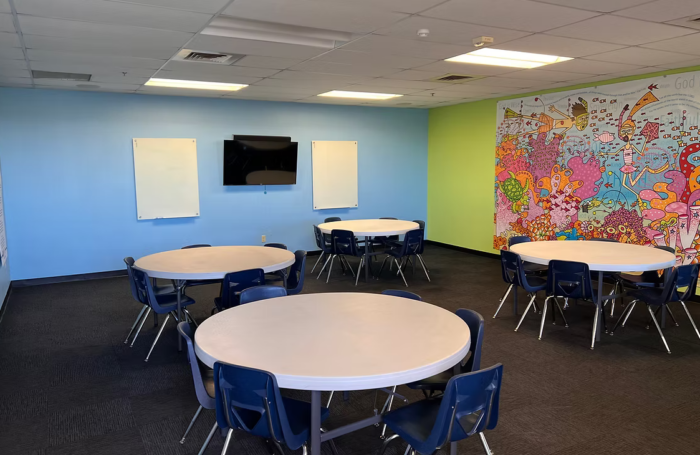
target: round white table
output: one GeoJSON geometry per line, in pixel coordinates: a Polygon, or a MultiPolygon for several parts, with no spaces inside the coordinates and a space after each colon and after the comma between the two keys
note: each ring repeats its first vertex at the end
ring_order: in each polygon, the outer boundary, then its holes
{"type": "Polygon", "coordinates": [[[320,454],[320,442],[380,422],[381,414],[320,435],[321,391],[375,389],[413,382],[450,369],[465,357],[470,347],[470,332],[468,326],[456,315],[439,307],[420,301],[378,294],[348,293],[322,293],[290,296],[255,302],[224,311],[204,321],[195,333],[195,349],[200,361],[211,367],[218,361],[264,370],[274,374],[280,387],[312,391],[311,442],[313,455],[320,454]]]}
{"type": "MultiPolygon", "coordinates": [[[[176,282],[177,295],[178,319],[181,320],[181,300],[182,292],[187,280],[222,280],[227,273],[259,268],[268,273],[284,269],[295,263],[295,257],[292,252],[278,248],[255,246],[218,246],[214,247],[191,248],[167,251],[150,255],[139,259],[135,262],[134,267],[144,272],[151,278],[171,279],[176,282]]],[[[182,339],[178,335],[178,349],[182,348],[182,339]]]]}
{"type": "MultiPolygon", "coordinates": [[[[657,270],[673,267],[677,261],[674,254],[660,249],[637,245],[614,242],[588,241],[555,241],[547,241],[527,242],[514,245],[509,249],[517,254],[525,261],[543,265],[547,265],[552,260],[559,260],[581,262],[588,264],[590,270],[598,273],[597,304],[601,312],[603,303],[602,290],[604,272],[639,272],[657,270]]],[[[600,338],[601,320],[597,318],[597,328],[595,336],[597,342],[600,338]]],[[[662,313],[662,321],[666,315],[662,313]]]]}
{"type": "Polygon", "coordinates": [[[402,235],[410,231],[420,227],[416,222],[410,221],[382,219],[367,219],[363,220],[358,220],[336,221],[317,225],[323,234],[331,234],[333,229],[345,230],[352,231],[356,237],[365,237],[365,252],[366,258],[364,262],[365,268],[365,282],[369,279],[369,261],[371,254],[369,251],[370,237],[381,236],[402,235]]]}

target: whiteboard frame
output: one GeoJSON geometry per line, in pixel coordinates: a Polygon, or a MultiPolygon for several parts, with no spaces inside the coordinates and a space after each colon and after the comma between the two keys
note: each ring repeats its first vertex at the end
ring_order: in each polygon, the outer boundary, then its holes
{"type": "Polygon", "coordinates": [[[319,210],[343,208],[358,208],[358,141],[312,141],[312,168],[313,190],[313,210],[319,210]]]}
{"type": "Polygon", "coordinates": [[[195,217],[200,217],[197,157],[197,144],[195,138],[133,138],[134,169],[137,207],[137,220],[144,220],[195,217]]]}

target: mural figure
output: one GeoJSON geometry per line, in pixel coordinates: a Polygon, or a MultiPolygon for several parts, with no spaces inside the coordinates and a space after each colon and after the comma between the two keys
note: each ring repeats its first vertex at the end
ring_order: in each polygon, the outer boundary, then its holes
{"type": "Polygon", "coordinates": [[[588,124],[589,119],[588,108],[588,103],[583,99],[579,97],[577,102],[571,108],[571,115],[562,112],[553,105],[549,105],[549,111],[558,113],[562,118],[555,118],[541,112],[535,120],[534,113],[530,116],[525,116],[516,112],[511,109],[506,109],[505,116],[506,119],[528,119],[528,123],[539,123],[538,127],[533,130],[521,132],[518,134],[524,136],[536,133],[542,133],[547,134],[549,131],[561,129],[562,131],[558,133],[563,135],[574,126],[580,131],[584,130],[588,124]]]}

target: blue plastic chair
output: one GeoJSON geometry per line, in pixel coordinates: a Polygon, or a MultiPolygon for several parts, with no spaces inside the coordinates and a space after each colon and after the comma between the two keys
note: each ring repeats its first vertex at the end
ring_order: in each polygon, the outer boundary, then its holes
{"type": "MultiPolygon", "coordinates": [[[[207,285],[216,284],[220,284],[222,280],[188,280],[185,284],[186,287],[191,287],[207,285]]],[[[192,245],[188,245],[181,248],[181,249],[185,249],[206,248],[213,246],[209,244],[194,244],[192,245]]]]}
{"type": "Polygon", "coordinates": [[[395,434],[386,440],[380,453],[384,453],[390,441],[399,437],[409,444],[408,450],[412,454],[432,455],[445,446],[454,444],[452,453],[456,453],[456,442],[478,434],[486,452],[491,453],[483,432],[495,428],[498,421],[500,394],[503,372],[503,364],[497,364],[489,368],[452,377],[448,382],[443,395],[429,398],[402,407],[384,415],[382,419],[395,434]]]}
{"type": "Polygon", "coordinates": [[[493,318],[496,318],[511,290],[514,288],[517,294],[517,287],[522,287],[528,293],[531,298],[528,310],[531,304],[535,303],[536,293],[546,288],[546,280],[536,275],[530,275],[525,272],[524,265],[519,255],[510,251],[500,250],[502,278],[509,286],[506,292],[502,298],[493,318]]]}
{"type": "Polygon", "coordinates": [[[303,290],[305,275],[305,267],[307,255],[307,252],[303,250],[297,250],[295,253],[295,263],[291,266],[288,278],[287,279],[287,295],[294,295],[298,294],[303,290]]]}
{"type": "Polygon", "coordinates": [[[650,288],[633,290],[627,294],[634,299],[623,312],[610,333],[612,336],[620,323],[624,326],[638,301],[646,303],[650,318],[654,323],[668,353],[671,353],[670,349],[655,315],[664,305],[671,316],[669,303],[680,302],[686,313],[699,339],[700,334],[694,320],[688,310],[685,301],[692,298],[695,294],[700,270],[700,264],[688,264],[672,269],[666,269],[664,273],[670,274],[663,288],[650,288]],[[652,306],[657,307],[656,311],[652,311],[652,306]]]}
{"type": "MultiPolygon", "coordinates": [[[[160,294],[156,294],[150,279],[147,274],[137,269],[133,269],[137,286],[139,292],[144,293],[147,297],[147,301],[150,308],[154,313],[167,315],[160,328],[151,346],[144,362],[148,362],[153,351],[171,315],[178,323],[177,307],[177,293],[160,294]]],[[[181,308],[186,319],[188,318],[196,325],[196,321],[189,313],[186,307],[195,303],[195,300],[185,295],[181,295],[181,308]]],[[[139,328],[140,331],[146,318],[144,317],[139,328]]]]}
{"type": "MultiPolygon", "coordinates": [[[[389,236],[378,236],[374,237],[373,242],[375,243],[379,243],[383,244],[387,246],[398,246],[399,235],[393,235],[389,236]]],[[[390,217],[380,217],[379,220],[398,220],[398,218],[390,217]]]]}
{"type": "Polygon", "coordinates": [[[331,233],[332,243],[332,253],[326,261],[319,274],[319,278],[330,261],[328,271],[327,284],[331,276],[332,268],[335,258],[339,258],[340,262],[346,261],[345,256],[350,256],[359,257],[360,261],[357,275],[346,262],[348,268],[356,279],[356,286],[359,279],[361,269],[365,259],[365,254],[359,248],[355,237],[353,231],[333,229],[331,233]]]}
{"type": "Polygon", "coordinates": [[[329,217],[324,219],[324,223],[334,222],[341,221],[342,221],[340,217],[329,217]]]}
{"type": "MultiPolygon", "coordinates": [[[[547,271],[548,267],[545,265],[536,264],[523,261],[524,269],[525,273],[542,273],[547,271]]],[[[526,236],[516,236],[508,239],[508,246],[509,250],[512,246],[522,243],[532,242],[530,238],[526,236]]]]}
{"type": "Polygon", "coordinates": [[[224,276],[220,297],[214,298],[215,310],[220,311],[239,305],[239,298],[242,291],[248,288],[264,285],[265,281],[265,273],[263,269],[252,269],[229,273],[224,276]]]}
{"type": "MultiPolygon", "coordinates": [[[[142,304],[142,307],[127,336],[123,344],[128,344],[129,339],[137,326],[142,319],[145,321],[151,310],[148,303],[146,294],[140,291],[133,271],[134,259],[131,257],[125,257],[124,261],[126,265],[132,296],[136,301],[142,304]]],[[[157,294],[167,294],[176,292],[174,287],[172,285],[162,286],[154,286],[154,292],[157,294]]],[[[139,334],[143,324],[141,324],[132,341],[130,346],[132,347],[139,334]]]]}
{"type": "MultiPolygon", "coordinates": [[[[238,429],[269,440],[280,453],[284,453],[283,445],[293,450],[303,447],[305,454],[310,434],[311,407],[310,403],[286,397],[282,397],[274,375],[265,371],[217,362],[214,366],[217,424],[226,434],[222,455],[226,453],[234,430],[238,429]]],[[[321,408],[321,422],[325,421],[329,415],[329,408],[321,408]]],[[[334,452],[336,447],[329,441],[334,452]]]]}
{"type": "Polygon", "coordinates": [[[313,226],[316,244],[319,249],[322,252],[313,267],[311,273],[313,273],[318,264],[322,261],[323,257],[332,255],[332,246],[330,238],[330,235],[327,236],[323,234],[318,226],[315,225],[313,226]]]}
{"type": "MultiPolygon", "coordinates": [[[[213,410],[216,408],[215,389],[213,375],[213,370],[200,362],[196,355],[193,342],[194,335],[194,331],[191,325],[186,322],[180,322],[177,327],[178,331],[186,343],[188,358],[190,365],[194,383],[196,395],[200,405],[182,437],[179,444],[184,444],[186,438],[199,416],[203,409],[213,410]]],[[[204,444],[202,451],[205,450],[214,433],[216,425],[210,433],[204,444]]]]}
{"type": "Polygon", "coordinates": [[[420,295],[408,291],[400,290],[384,290],[381,294],[387,295],[405,298],[421,301],[422,301],[422,299],[420,295]]]}
{"type": "Polygon", "coordinates": [[[239,304],[241,305],[256,301],[280,297],[287,296],[287,292],[284,287],[269,285],[262,285],[245,289],[240,293],[239,300],[239,304]]]}
{"type": "Polygon", "coordinates": [[[288,249],[286,245],[281,243],[268,243],[263,246],[265,247],[269,247],[287,250],[288,249]]]}
{"type": "MultiPolygon", "coordinates": [[[[468,325],[471,335],[471,343],[469,352],[463,361],[457,366],[458,374],[463,374],[479,370],[484,334],[484,318],[476,311],[465,309],[457,309],[456,314],[468,325]]],[[[454,368],[422,380],[407,384],[409,388],[424,391],[422,392],[432,394],[438,391],[444,391],[447,386],[448,381],[455,375],[454,368]]]]}
{"type": "Polygon", "coordinates": [[[391,259],[396,265],[406,287],[408,286],[405,276],[402,270],[407,263],[401,264],[398,259],[407,259],[412,256],[416,257],[420,262],[428,281],[430,282],[429,274],[422,257],[424,246],[424,233],[423,229],[416,229],[407,232],[401,245],[397,247],[390,248],[384,251],[386,255],[379,272],[380,276],[387,260],[391,259]]]}
{"type": "Polygon", "coordinates": [[[420,229],[424,229],[425,231],[425,225],[426,225],[425,221],[421,220],[414,220],[412,221],[418,224],[420,229]]]}

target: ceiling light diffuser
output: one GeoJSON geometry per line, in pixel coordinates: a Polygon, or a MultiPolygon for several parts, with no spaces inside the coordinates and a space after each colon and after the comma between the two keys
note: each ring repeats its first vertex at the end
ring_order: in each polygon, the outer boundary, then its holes
{"type": "Polygon", "coordinates": [[[522,68],[534,68],[555,63],[571,60],[573,58],[539,54],[529,53],[496,49],[489,48],[484,48],[444,60],[449,62],[468,63],[489,65],[522,68]]]}
{"type": "Polygon", "coordinates": [[[370,92],[365,92],[343,91],[334,90],[324,93],[317,95],[319,96],[328,97],[351,98],[359,99],[382,100],[386,100],[394,98],[404,96],[399,94],[374,93],[370,92]]]}
{"type": "Polygon", "coordinates": [[[214,82],[198,81],[182,80],[168,79],[152,78],[144,85],[149,86],[176,88],[181,88],[207,90],[230,91],[237,91],[248,86],[247,84],[240,84],[228,83],[214,82]]]}

